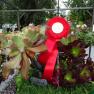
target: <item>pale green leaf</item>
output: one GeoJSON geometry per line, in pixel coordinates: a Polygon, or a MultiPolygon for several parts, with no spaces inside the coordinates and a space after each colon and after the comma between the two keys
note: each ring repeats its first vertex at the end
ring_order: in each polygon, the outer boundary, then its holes
{"type": "Polygon", "coordinates": [[[25,46],[24,43],[23,38],[19,36],[14,36],[12,39],[14,43],[15,43],[19,50],[23,50],[25,46]]]}

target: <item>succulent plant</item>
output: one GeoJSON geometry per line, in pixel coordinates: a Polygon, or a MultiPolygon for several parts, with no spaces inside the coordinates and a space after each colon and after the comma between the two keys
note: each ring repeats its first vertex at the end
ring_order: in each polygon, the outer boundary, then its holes
{"type": "Polygon", "coordinates": [[[79,75],[81,80],[85,81],[89,81],[89,78],[91,78],[91,75],[89,70],[86,65],[81,71],[79,75]]]}
{"type": "Polygon", "coordinates": [[[73,47],[71,50],[71,52],[74,57],[78,57],[80,54],[80,48],[76,47],[73,47]]]}

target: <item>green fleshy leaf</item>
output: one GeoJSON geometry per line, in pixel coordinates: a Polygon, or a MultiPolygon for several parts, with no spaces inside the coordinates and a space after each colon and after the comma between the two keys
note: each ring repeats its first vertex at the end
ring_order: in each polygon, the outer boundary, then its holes
{"type": "Polygon", "coordinates": [[[68,45],[70,42],[69,38],[62,38],[61,41],[64,45],[68,45]]]}
{"type": "Polygon", "coordinates": [[[4,39],[4,34],[2,35],[0,35],[0,41],[2,42],[4,39]]]}
{"type": "Polygon", "coordinates": [[[9,52],[9,57],[13,57],[18,55],[19,53],[18,49],[12,49],[10,53],[9,52]]]}
{"type": "Polygon", "coordinates": [[[64,79],[68,81],[72,79],[72,74],[73,73],[69,72],[65,75],[64,79]]]}
{"type": "Polygon", "coordinates": [[[45,35],[45,31],[46,27],[44,24],[42,27],[41,25],[40,32],[42,35],[45,35]]]}
{"type": "Polygon", "coordinates": [[[34,41],[36,41],[39,35],[39,33],[35,31],[31,31],[33,32],[27,32],[26,36],[33,42],[34,41]]]}
{"type": "Polygon", "coordinates": [[[29,38],[32,42],[36,41],[39,35],[39,32],[35,31],[30,31],[29,32],[28,27],[26,27],[22,29],[22,31],[24,34],[24,36],[29,38]]]}
{"type": "Polygon", "coordinates": [[[3,40],[3,48],[6,48],[11,46],[12,42],[11,40],[3,40]]]}
{"type": "Polygon", "coordinates": [[[13,40],[14,44],[15,43],[19,50],[23,50],[25,46],[24,43],[23,38],[19,36],[14,36],[12,40],[13,40]]]}

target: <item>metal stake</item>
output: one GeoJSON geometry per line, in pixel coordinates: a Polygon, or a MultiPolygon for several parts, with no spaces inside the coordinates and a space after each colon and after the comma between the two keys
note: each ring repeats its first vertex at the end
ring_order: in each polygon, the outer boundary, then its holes
{"type": "Polygon", "coordinates": [[[59,5],[59,0],[58,1],[58,6],[57,11],[57,15],[60,16],[60,12],[59,14],[60,10],[59,5]]]}
{"type": "Polygon", "coordinates": [[[19,32],[20,30],[20,14],[18,9],[17,14],[17,25],[19,32]]]}

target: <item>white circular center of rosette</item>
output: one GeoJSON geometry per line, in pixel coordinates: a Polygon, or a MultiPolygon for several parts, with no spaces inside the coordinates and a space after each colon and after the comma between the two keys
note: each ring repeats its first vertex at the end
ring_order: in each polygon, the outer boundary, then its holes
{"type": "Polygon", "coordinates": [[[63,24],[59,23],[61,22],[57,22],[53,24],[52,27],[52,31],[55,33],[61,33],[62,32],[64,28],[63,24]]]}

